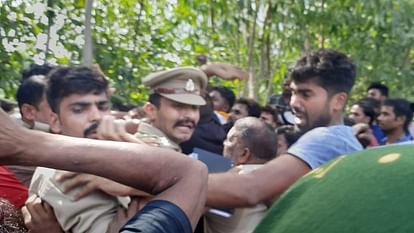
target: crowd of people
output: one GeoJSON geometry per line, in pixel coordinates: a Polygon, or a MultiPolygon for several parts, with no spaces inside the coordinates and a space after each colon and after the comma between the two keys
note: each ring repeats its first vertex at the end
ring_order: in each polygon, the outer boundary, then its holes
{"type": "Polygon", "coordinates": [[[0,215],[0,228],[7,232],[72,232],[76,233],[113,232],[189,232],[222,233],[277,232],[277,225],[263,225],[272,220],[278,200],[290,187],[307,174],[313,173],[341,156],[375,147],[412,141],[411,122],[413,116],[412,105],[405,99],[389,98],[388,87],[378,82],[369,85],[364,99],[349,104],[349,96],[356,79],[356,65],[347,55],[334,50],[320,49],[298,58],[283,83],[281,94],[272,96],[264,107],[252,99],[236,96],[231,89],[221,86],[209,86],[208,77],[215,76],[227,80],[245,80],[249,75],[237,66],[225,63],[206,63],[199,67],[180,67],[152,73],[142,79],[142,83],[151,91],[146,104],[124,113],[111,108],[110,98],[112,94],[108,79],[98,66],[88,67],[34,65],[24,71],[16,96],[18,110],[8,107],[0,111],[0,165],[0,213],[11,213],[0,215]],[[208,174],[206,165],[189,156],[197,148],[219,155],[230,161],[234,166],[227,172],[208,174]],[[231,209],[229,216],[223,216],[210,209],[231,209]]]}

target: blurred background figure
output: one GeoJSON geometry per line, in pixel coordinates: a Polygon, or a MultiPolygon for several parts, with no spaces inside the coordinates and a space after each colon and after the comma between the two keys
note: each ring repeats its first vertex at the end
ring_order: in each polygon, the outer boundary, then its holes
{"type": "Polygon", "coordinates": [[[378,122],[379,126],[382,130],[386,136],[380,142],[381,145],[399,143],[413,140],[412,135],[408,132],[408,127],[411,122],[413,115],[412,111],[410,107],[410,103],[404,99],[386,99],[383,103],[381,107],[380,115],[378,117],[378,122]]]}
{"type": "Polygon", "coordinates": [[[372,82],[367,89],[367,97],[369,97],[377,100],[383,102],[387,97],[388,99],[389,89],[386,85],[382,84],[379,82],[372,82]]]}
{"type": "Polygon", "coordinates": [[[261,107],[255,100],[246,98],[241,98],[236,100],[230,112],[229,118],[227,123],[222,126],[227,133],[237,120],[250,116],[255,117],[260,117],[261,109],[261,107]]]}
{"type": "Polygon", "coordinates": [[[235,95],[232,90],[223,86],[214,86],[210,88],[209,89],[209,97],[210,97],[214,107],[214,111],[221,124],[226,124],[229,116],[229,113],[234,103],[236,98],[235,95]]]}
{"type": "Polygon", "coordinates": [[[384,135],[382,131],[376,123],[377,115],[378,115],[376,110],[377,106],[381,103],[377,100],[372,98],[365,98],[358,101],[352,105],[350,110],[349,117],[353,122],[355,124],[366,124],[370,129],[373,135],[370,141],[367,145],[369,147],[378,145],[378,142],[384,138],[384,135]]]}
{"type": "Polygon", "coordinates": [[[275,129],[278,127],[278,114],[276,109],[270,105],[265,105],[261,110],[260,117],[258,117],[270,127],[274,130],[275,129]]]}
{"type": "Polygon", "coordinates": [[[287,152],[288,148],[292,145],[298,140],[301,135],[299,131],[295,129],[296,128],[292,125],[283,125],[285,126],[281,126],[276,129],[277,151],[277,156],[287,152]]]}
{"type": "Polygon", "coordinates": [[[278,124],[281,125],[293,125],[294,123],[294,115],[292,111],[290,106],[291,90],[290,86],[291,80],[289,79],[285,79],[282,84],[282,92],[279,94],[275,94],[269,97],[268,104],[276,108],[278,115],[278,124]]]}

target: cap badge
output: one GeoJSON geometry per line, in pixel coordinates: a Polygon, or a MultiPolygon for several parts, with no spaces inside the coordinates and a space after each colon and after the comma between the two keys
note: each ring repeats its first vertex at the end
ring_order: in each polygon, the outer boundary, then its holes
{"type": "Polygon", "coordinates": [[[185,91],[190,92],[191,92],[195,91],[195,87],[194,83],[192,79],[190,79],[186,82],[185,91]]]}

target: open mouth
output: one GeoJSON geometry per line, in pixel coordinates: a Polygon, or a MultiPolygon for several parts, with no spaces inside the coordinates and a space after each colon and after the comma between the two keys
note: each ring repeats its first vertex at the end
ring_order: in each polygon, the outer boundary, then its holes
{"type": "Polygon", "coordinates": [[[195,127],[194,126],[193,124],[181,124],[176,126],[177,127],[182,127],[187,128],[191,130],[195,127]]]}

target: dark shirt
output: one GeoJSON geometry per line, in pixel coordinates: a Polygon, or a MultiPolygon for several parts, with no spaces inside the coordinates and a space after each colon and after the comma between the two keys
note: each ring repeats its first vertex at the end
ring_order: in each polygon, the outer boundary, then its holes
{"type": "Polygon", "coordinates": [[[373,134],[377,140],[378,143],[380,143],[383,139],[385,136],[384,134],[378,125],[373,125],[372,124],[371,129],[373,133],[373,134]]]}
{"type": "MultiPolygon", "coordinates": [[[[413,140],[413,138],[410,133],[407,132],[407,133],[398,139],[395,143],[399,143],[411,141],[413,140]]],[[[384,137],[381,141],[381,145],[386,145],[388,140],[388,137],[384,137]]]]}
{"type": "Polygon", "coordinates": [[[120,233],[135,233],[139,232],[148,233],[192,233],[192,229],[191,224],[188,219],[185,213],[177,206],[171,202],[163,200],[155,200],[150,202],[142,209],[133,216],[123,227],[120,231],[120,233]]]}
{"type": "Polygon", "coordinates": [[[226,133],[223,129],[219,122],[216,118],[212,118],[205,122],[199,122],[191,138],[187,141],[180,144],[183,153],[188,154],[192,153],[195,147],[199,148],[218,154],[223,154],[223,142],[226,137],[226,133]]]}

